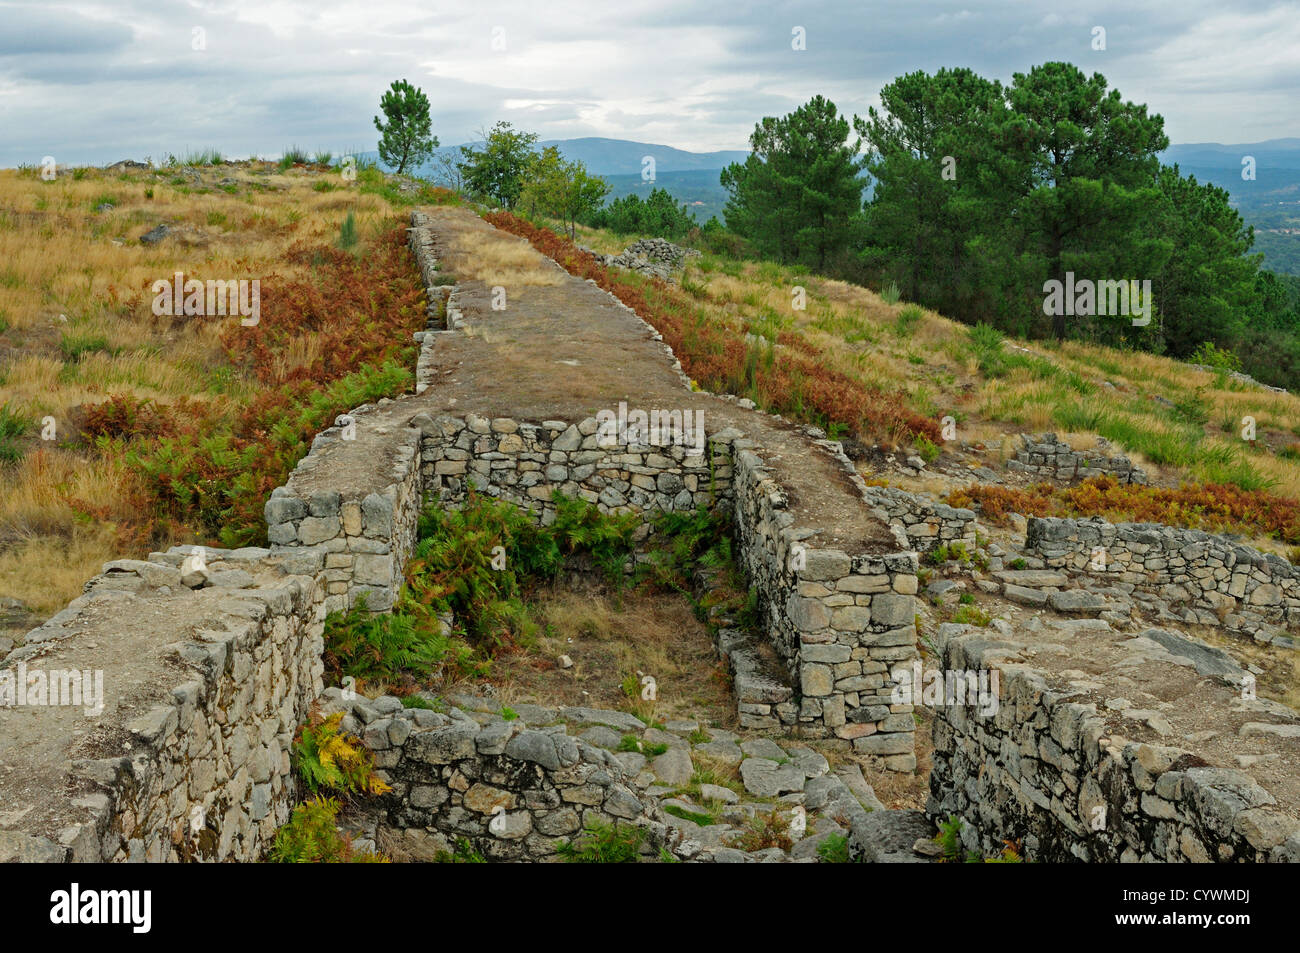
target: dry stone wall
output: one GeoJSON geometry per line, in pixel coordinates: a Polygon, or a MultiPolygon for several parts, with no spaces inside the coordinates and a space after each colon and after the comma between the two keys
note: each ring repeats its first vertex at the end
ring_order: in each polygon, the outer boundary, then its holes
{"type": "Polygon", "coordinates": [[[1000,663],[999,647],[985,632],[944,638],[939,634],[944,675],[1000,668],[1001,698],[995,714],[983,706],[943,705],[935,706],[933,765],[927,811],[936,822],[960,816],[964,848],[988,857],[1000,852],[1006,839],[1021,841],[1028,859],[1036,861],[1143,862],[1300,862],[1300,821],[1269,809],[1275,800],[1245,772],[1208,766],[1188,750],[1126,741],[1122,747],[1107,745],[1106,728],[1094,705],[1069,701],[1070,691],[1052,691],[1045,673],[1026,666],[1000,663]]]}
{"type": "Polygon", "coordinates": [[[703,441],[701,446],[630,444],[601,441],[596,417],[573,424],[562,421],[525,422],[507,418],[488,419],[471,413],[463,418],[422,414],[411,421],[422,431],[421,456],[426,492],[429,498],[452,504],[462,503],[470,488],[540,513],[545,522],[554,517],[554,491],[593,502],[602,512],[678,512],[725,502],[731,497],[730,442],[740,436],[736,430],[721,431],[703,441]]]}
{"type": "Polygon", "coordinates": [[[342,727],[357,734],[373,755],[380,775],[393,790],[367,803],[367,810],[379,813],[379,827],[397,833],[406,851],[429,860],[440,851],[450,852],[462,837],[488,860],[555,860],[557,844],[567,842],[585,827],[603,823],[633,824],[645,828],[647,852],[664,846],[670,831],[655,799],[642,797],[616,754],[568,734],[565,723],[552,723],[558,713],[578,724],[617,721],[608,728],[639,736],[646,727],[630,715],[586,709],[566,709],[541,717],[542,709],[524,705],[522,715],[507,720],[499,714],[450,707],[447,712],[404,708],[396,697],[347,701],[337,689],[329,689],[322,700],[325,711],[347,711],[342,727]],[[526,719],[549,722],[534,728],[526,719]]]}
{"type": "Polygon", "coordinates": [[[1218,535],[1155,524],[1130,523],[1112,524],[1101,519],[1030,518],[1027,527],[1025,553],[1041,559],[1047,567],[1118,582],[1152,593],[1173,606],[1183,606],[1191,622],[1249,629],[1265,623],[1295,628],[1300,621],[1300,572],[1286,560],[1237,543],[1218,535]]]}
{"type": "Polygon", "coordinates": [[[856,752],[881,757],[887,768],[906,771],[915,768],[913,707],[892,703],[894,665],[916,658],[915,604],[917,561],[915,552],[853,555],[804,543],[813,533],[795,526],[784,494],[753,450],[737,445],[733,457],[737,556],[753,588],[758,589],[766,630],[798,691],[798,705],[775,703],[767,713],[755,707],[741,712],[757,718],[775,718],[814,737],[836,737],[850,741],[856,752]]]}
{"type": "Polygon", "coordinates": [[[326,610],[345,609],[363,595],[369,608],[380,612],[391,609],[404,577],[404,568],[414,543],[423,492],[419,458],[420,430],[410,427],[387,434],[386,452],[393,456],[385,485],[344,494],[336,490],[313,490],[319,470],[329,470],[332,445],[355,438],[356,427],[363,426],[374,405],[362,405],[315,438],[311,452],[295,469],[287,485],[273,491],[264,508],[272,551],[318,546],[325,551],[326,610]]]}
{"type": "Polygon", "coordinates": [[[893,487],[870,486],[863,484],[862,491],[864,498],[882,520],[897,528],[902,534],[898,542],[905,548],[927,553],[942,546],[961,544],[973,553],[977,542],[977,515],[973,510],[949,506],[893,487]]]}
{"type": "MultiPolygon", "coordinates": [[[[106,598],[120,606],[124,595],[168,601],[177,631],[157,627],[154,638],[174,638],[175,681],[166,701],[126,719],[116,713],[115,682],[106,685],[107,705],[93,728],[97,736],[125,739],[118,756],[74,760],[66,777],[48,779],[52,787],[83,791],[64,806],[57,832],[0,831],[0,859],[91,862],[112,861],[258,861],[270,845],[277,827],[287,820],[297,793],[289,765],[292,739],[322,687],[323,582],[316,575],[296,573],[302,563],[275,558],[265,549],[224,550],[202,547],[203,562],[196,568],[194,547],[185,546],[141,560],[116,560],[86,584],[87,593],[34,632],[3,661],[4,668],[34,665],[60,640],[115,635],[95,628],[106,598]],[[191,589],[205,590],[197,606],[185,600],[191,589]]],[[[97,646],[92,643],[81,654],[93,661],[97,646]]]]}
{"type": "Polygon", "coordinates": [[[1033,436],[1026,434],[1021,435],[1021,446],[1014,459],[1007,461],[1007,470],[1035,474],[1068,482],[1079,481],[1102,475],[1110,475],[1121,483],[1147,484],[1148,476],[1142,468],[1136,466],[1124,455],[1112,452],[1110,445],[1104,438],[1098,438],[1096,448],[1077,452],[1067,443],[1060,441],[1053,432],[1033,436]]]}

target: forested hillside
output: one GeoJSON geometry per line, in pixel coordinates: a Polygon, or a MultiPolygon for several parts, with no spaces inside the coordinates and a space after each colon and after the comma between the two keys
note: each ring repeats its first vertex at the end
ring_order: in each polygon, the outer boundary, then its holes
{"type": "Polygon", "coordinates": [[[1271,384],[1294,387],[1300,380],[1300,280],[1261,269],[1253,232],[1224,190],[1159,160],[1169,144],[1162,117],[1067,63],[1053,62],[1016,75],[1009,86],[962,68],[910,73],[891,82],[881,92],[882,108],[849,120],[820,95],[784,118],[765,117],[753,130],[751,157],[724,170],[726,228],[745,238],[760,256],[878,287],[895,286],[903,297],[970,324],[986,323],[1018,336],[1067,338],[1188,358],[1224,360],[1271,384]],[[863,205],[864,173],[871,181],[870,199],[863,205]]]}

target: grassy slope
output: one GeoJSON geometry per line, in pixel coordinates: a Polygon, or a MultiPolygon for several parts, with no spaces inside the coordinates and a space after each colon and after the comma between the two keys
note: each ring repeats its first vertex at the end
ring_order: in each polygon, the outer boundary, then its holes
{"type": "MultiPolygon", "coordinates": [[[[1165,482],[1228,484],[1300,500],[1300,395],[1277,394],[1159,356],[1071,342],[988,341],[967,326],[901,301],[892,304],[868,289],[769,263],[731,261],[707,256],[689,261],[681,286],[712,319],[734,330],[788,341],[797,338],[816,347],[822,366],[883,392],[906,391],[914,410],[934,419],[949,415],[957,419],[957,439],[997,448],[1004,459],[1015,449],[1011,434],[1053,430],[1080,448],[1091,446],[1096,435],[1106,437],[1165,482]],[[1247,417],[1255,419],[1256,440],[1252,445],[1241,437],[1247,417]],[[795,308],[795,287],[806,289],[806,307],[795,308]]],[[[616,252],[635,239],[580,228],[577,242],[601,252],[616,252]]],[[[891,443],[889,433],[866,433],[861,436],[891,443]]]]}
{"type": "MultiPolygon", "coordinates": [[[[26,434],[8,440],[9,455],[22,458],[0,466],[0,594],[17,597],[44,614],[68,601],[105,560],[173,542],[213,541],[218,529],[173,505],[160,535],[154,513],[142,513],[158,494],[128,461],[130,453],[156,454],[152,433],[100,447],[81,433],[88,412],[111,396],[155,403],[183,441],[222,430],[253,459],[260,438],[251,408],[301,412],[305,389],[294,380],[319,371],[344,332],[323,322],[301,327],[305,291],[348,269],[330,258],[346,213],[354,213],[360,240],[354,251],[360,263],[404,224],[395,190],[348,184],[327,169],[288,169],[257,163],[192,170],[173,169],[116,174],[85,169],[46,183],[30,172],[0,171],[0,408],[27,422],[26,434]],[[177,271],[202,279],[259,278],[262,286],[262,326],[243,330],[237,318],[155,317],[150,284],[177,271]],[[137,238],[159,222],[168,222],[172,234],[160,245],[142,246],[137,238]],[[40,440],[40,420],[54,418],[57,439],[40,440]]],[[[419,306],[402,318],[414,328],[422,324],[419,306]]],[[[290,435],[276,449],[290,455],[297,450],[290,435]]],[[[330,410],[323,407],[303,416],[310,425],[330,410]]],[[[330,368],[323,383],[351,368],[330,368]]]]}

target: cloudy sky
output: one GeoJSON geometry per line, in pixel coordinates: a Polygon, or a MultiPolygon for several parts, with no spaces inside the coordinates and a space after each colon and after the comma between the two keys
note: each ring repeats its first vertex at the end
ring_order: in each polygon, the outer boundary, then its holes
{"type": "Polygon", "coordinates": [[[337,152],[376,147],[372,117],[389,82],[404,77],[424,89],[433,103],[434,130],[445,146],[475,138],[475,131],[503,118],[548,138],[603,136],[666,144],[695,151],[744,147],[758,117],[786,113],[818,92],[829,96],[844,112],[864,114],[885,82],[907,71],[962,65],[1001,80],[1040,62],[1061,58],[1103,75],[1126,96],[1163,115],[1171,141],[1240,143],[1300,135],[1300,17],[1295,0],[1161,0],[1063,4],[1059,0],[772,3],[559,0],[430,2],[426,0],[144,0],[0,2],[0,167],[54,155],[59,163],[97,163],[215,147],[228,156],[278,156],[288,144],[337,152]],[[806,50],[792,50],[792,30],[803,27],[806,50]],[[1105,50],[1092,49],[1095,26],[1105,28],[1105,50]]]}

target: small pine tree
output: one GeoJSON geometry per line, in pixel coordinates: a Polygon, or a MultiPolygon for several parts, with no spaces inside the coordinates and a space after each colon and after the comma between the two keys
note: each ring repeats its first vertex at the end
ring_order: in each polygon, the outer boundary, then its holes
{"type": "Polygon", "coordinates": [[[378,148],[381,159],[400,174],[428,159],[439,144],[438,139],[431,135],[430,105],[428,98],[421,89],[413,86],[403,79],[392,83],[381,99],[381,108],[388,121],[384,124],[377,115],[373,120],[381,136],[378,148]]]}

